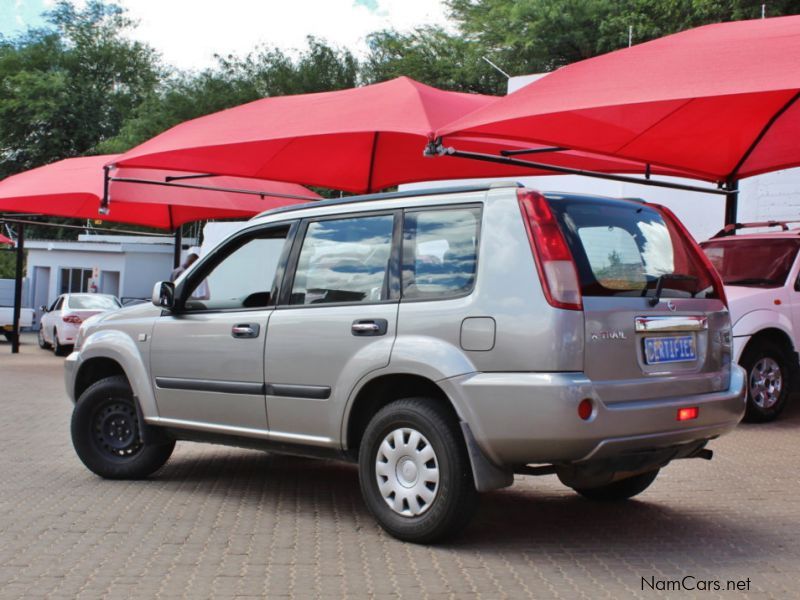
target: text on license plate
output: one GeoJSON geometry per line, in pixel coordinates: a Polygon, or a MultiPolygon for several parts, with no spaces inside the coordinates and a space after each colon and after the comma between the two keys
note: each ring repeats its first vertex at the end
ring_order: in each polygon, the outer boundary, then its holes
{"type": "Polygon", "coordinates": [[[645,359],[647,364],[653,364],[694,361],[697,357],[695,347],[695,342],[693,336],[677,336],[650,338],[645,338],[645,359]]]}

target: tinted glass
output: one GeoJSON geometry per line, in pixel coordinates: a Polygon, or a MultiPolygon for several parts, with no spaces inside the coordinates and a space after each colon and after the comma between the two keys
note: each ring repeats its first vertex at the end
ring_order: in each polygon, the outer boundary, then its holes
{"type": "Polygon", "coordinates": [[[733,238],[729,240],[710,241],[702,244],[703,250],[722,277],[724,284],[766,287],[776,287],[783,286],[796,257],[800,243],[799,239],[739,239],[733,238]]]}
{"type": "Polygon", "coordinates": [[[277,267],[284,244],[287,231],[282,231],[267,237],[252,238],[243,242],[234,242],[234,249],[214,267],[208,275],[197,282],[195,277],[189,274],[191,291],[185,305],[187,310],[205,310],[240,309],[265,307],[270,304],[270,295],[277,267]]]}
{"type": "Polygon", "coordinates": [[[467,293],[472,289],[475,280],[480,208],[459,208],[406,212],[404,220],[403,249],[403,298],[436,298],[457,296],[467,293]]]}
{"type": "Polygon", "coordinates": [[[68,298],[67,303],[68,307],[72,309],[97,310],[114,310],[121,307],[117,299],[109,296],[97,295],[90,296],[72,296],[68,298]]]}
{"type": "Polygon", "coordinates": [[[347,219],[318,221],[309,223],[299,258],[290,299],[291,304],[313,304],[347,302],[377,302],[387,298],[388,288],[388,268],[391,251],[394,218],[391,214],[347,219]]]}
{"type": "Polygon", "coordinates": [[[550,205],[571,250],[577,267],[583,296],[652,296],[661,278],[663,297],[711,297],[715,295],[712,276],[695,247],[679,230],[654,207],[643,204],[596,198],[550,198],[550,205]]]}

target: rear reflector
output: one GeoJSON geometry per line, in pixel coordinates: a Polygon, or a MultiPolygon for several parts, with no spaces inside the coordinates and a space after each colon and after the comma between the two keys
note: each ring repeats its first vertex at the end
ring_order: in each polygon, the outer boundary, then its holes
{"type": "Polygon", "coordinates": [[[677,415],[677,421],[685,421],[695,419],[698,417],[699,411],[699,407],[688,407],[684,408],[679,408],[677,415]]]}
{"type": "Polygon", "coordinates": [[[571,252],[546,199],[542,194],[533,191],[521,189],[518,193],[521,209],[546,299],[554,307],[571,310],[582,310],[582,300],[577,272],[571,252]]]}
{"type": "Polygon", "coordinates": [[[588,398],[581,401],[578,406],[578,416],[583,420],[588,420],[592,416],[593,410],[593,405],[592,400],[588,398]]]}

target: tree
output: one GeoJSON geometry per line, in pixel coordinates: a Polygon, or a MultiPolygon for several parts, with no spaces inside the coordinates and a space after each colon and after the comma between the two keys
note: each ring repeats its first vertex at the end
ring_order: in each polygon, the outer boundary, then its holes
{"type": "Polygon", "coordinates": [[[448,90],[483,93],[503,93],[505,89],[505,78],[481,58],[484,53],[483,46],[458,35],[451,34],[438,27],[423,27],[405,35],[392,30],[386,30],[373,33],[368,38],[369,53],[362,67],[362,79],[369,84],[404,75],[433,86],[448,90]]]}
{"type": "Polygon", "coordinates": [[[15,39],[0,39],[0,177],[67,157],[78,156],[92,151],[98,143],[116,134],[129,113],[151,93],[159,78],[155,54],[149,47],[125,38],[122,34],[133,25],[118,5],[90,0],[82,11],[69,2],[61,0],[47,16],[49,28],[28,31],[15,39]]]}
{"type": "Polygon", "coordinates": [[[313,37],[308,37],[306,48],[293,56],[277,48],[267,47],[261,48],[242,58],[234,56],[218,57],[218,65],[197,75],[180,74],[167,80],[133,111],[117,136],[101,144],[98,148],[101,152],[122,152],[181,122],[269,96],[318,92],[354,87],[358,81],[358,63],[352,53],[329,45],[313,37]]]}
{"type": "MultiPolygon", "coordinates": [[[[762,0],[514,0],[448,0],[448,6],[462,36],[477,46],[504,69],[513,75],[550,71],[566,64],[625,47],[628,43],[629,27],[633,25],[633,42],[638,43],[704,24],[760,17],[762,0]]],[[[797,0],[773,0],[766,5],[768,17],[798,12],[797,0]]]]}

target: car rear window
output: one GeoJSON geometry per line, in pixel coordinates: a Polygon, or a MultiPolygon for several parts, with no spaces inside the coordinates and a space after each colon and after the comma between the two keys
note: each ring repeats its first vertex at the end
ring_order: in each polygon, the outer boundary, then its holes
{"type": "Polygon", "coordinates": [[[800,246],[800,239],[777,238],[773,239],[754,239],[730,238],[726,240],[708,241],[701,245],[712,264],[720,274],[725,285],[738,285],[764,287],[780,287],[784,285],[800,246]]]}
{"type": "Polygon", "coordinates": [[[68,307],[71,309],[86,310],[112,310],[120,308],[120,304],[115,298],[97,295],[98,296],[72,296],[68,298],[68,307]]]}
{"type": "Polygon", "coordinates": [[[666,217],[655,207],[641,203],[598,198],[583,198],[548,196],[548,200],[574,257],[583,296],[652,296],[661,278],[662,297],[717,297],[713,276],[695,245],[687,239],[670,218],[666,217]]]}

